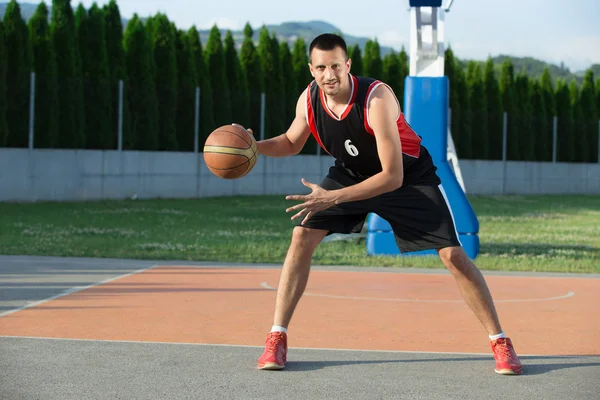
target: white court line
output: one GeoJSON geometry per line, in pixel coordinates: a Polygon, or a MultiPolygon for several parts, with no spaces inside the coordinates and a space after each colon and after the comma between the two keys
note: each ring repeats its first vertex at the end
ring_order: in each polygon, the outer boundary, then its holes
{"type": "MultiPolygon", "coordinates": [[[[431,303],[464,303],[464,300],[430,300],[408,299],[375,298],[367,297],[346,296],[322,294],[318,294],[306,292],[303,295],[324,297],[341,299],[362,300],[397,302],[408,302],[431,303]]],[[[547,298],[527,299],[522,299],[494,300],[494,303],[521,302],[529,302],[542,301],[557,300],[571,297],[575,295],[575,292],[568,292],[567,294],[560,296],[547,298]]],[[[276,288],[270,287],[267,282],[263,282],[259,285],[264,288],[270,290],[276,290],[276,288]]]]}
{"type": "Polygon", "coordinates": [[[25,263],[30,264],[34,263],[45,264],[76,264],[99,265],[123,265],[148,264],[147,260],[139,259],[140,260],[132,259],[117,259],[101,258],[93,259],[69,257],[53,257],[31,256],[31,258],[28,256],[0,256],[0,262],[11,263],[25,263]]]}
{"type": "Polygon", "coordinates": [[[0,318],[25,309],[31,308],[55,299],[71,294],[84,290],[116,280],[120,279],[139,273],[146,271],[153,268],[158,267],[158,265],[152,265],[152,266],[141,269],[125,274],[110,278],[85,286],[80,286],[71,288],[51,297],[41,300],[30,303],[15,309],[10,310],[0,313],[0,318]]]}
{"type": "MultiPolygon", "coordinates": [[[[41,340],[60,341],[83,342],[113,343],[130,344],[174,345],[179,346],[216,347],[246,348],[253,349],[263,349],[265,345],[246,345],[224,344],[199,343],[183,342],[149,341],[123,340],[93,339],[66,338],[46,337],[21,336],[0,335],[0,339],[4,338],[9,339],[22,339],[41,340]]],[[[487,353],[467,352],[446,352],[424,351],[383,350],[367,349],[321,348],[299,347],[289,347],[290,350],[308,350],[334,352],[336,351],[343,352],[385,353],[404,354],[441,355],[485,356],[492,358],[492,352],[487,353]]],[[[600,357],[600,355],[559,355],[537,354],[523,354],[519,353],[519,357],[541,357],[564,358],[595,357],[600,357]]]]}

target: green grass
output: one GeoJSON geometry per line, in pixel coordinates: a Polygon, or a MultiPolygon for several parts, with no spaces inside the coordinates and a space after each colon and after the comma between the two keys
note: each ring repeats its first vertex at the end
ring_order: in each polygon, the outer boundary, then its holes
{"type": "MultiPolygon", "coordinates": [[[[0,204],[0,254],[135,258],[236,262],[281,263],[285,257],[293,225],[284,209],[291,204],[282,196],[260,196],[256,197],[234,197],[187,200],[138,200],[74,203],[0,204]]],[[[479,268],[487,270],[551,271],[556,272],[600,272],[600,196],[469,196],[480,222],[481,252],[475,261],[479,268]]],[[[437,257],[401,257],[367,256],[364,239],[325,243],[316,250],[314,264],[327,265],[387,266],[440,268],[442,264],[437,257]]]]}

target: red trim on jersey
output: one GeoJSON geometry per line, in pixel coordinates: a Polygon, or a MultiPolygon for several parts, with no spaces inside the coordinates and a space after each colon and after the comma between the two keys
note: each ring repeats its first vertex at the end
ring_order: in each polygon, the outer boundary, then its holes
{"type": "Polygon", "coordinates": [[[308,124],[312,134],[316,140],[319,145],[328,153],[329,153],[323,144],[317,130],[317,128],[314,117],[314,113],[311,101],[311,88],[312,82],[308,87],[306,94],[307,108],[307,116],[308,124]]]}
{"type": "Polygon", "coordinates": [[[326,111],[329,116],[337,120],[338,120],[338,117],[333,114],[328,107],[326,101],[326,99],[322,90],[319,87],[319,92],[321,104],[323,109],[326,111]]]}
{"type": "Polygon", "coordinates": [[[397,124],[402,146],[402,152],[410,156],[417,158],[420,156],[420,149],[421,139],[410,126],[405,119],[403,114],[401,111],[400,115],[397,121],[397,124]]]}
{"type": "Polygon", "coordinates": [[[364,112],[364,126],[367,132],[374,136],[374,132],[370,125],[368,121],[368,108],[369,98],[370,94],[374,87],[375,86],[382,82],[378,80],[377,80],[370,84],[370,85],[366,92],[365,96],[364,107],[363,114],[364,112]]]}
{"type": "MultiPolygon", "coordinates": [[[[401,109],[400,114],[396,122],[401,142],[402,150],[403,153],[412,157],[418,158],[420,155],[420,147],[421,139],[410,126],[405,119],[401,109]]],[[[379,83],[383,83],[380,81],[374,81],[369,87],[366,93],[364,108],[364,124],[366,131],[373,135],[375,134],[368,121],[367,107],[368,105],[369,95],[373,89],[373,87],[379,83]]]]}
{"type": "Polygon", "coordinates": [[[358,80],[359,79],[354,76],[351,75],[354,84],[353,87],[353,91],[351,99],[345,111],[340,118],[341,120],[345,118],[350,112],[351,111],[357,96],[359,84],[358,80]]]}

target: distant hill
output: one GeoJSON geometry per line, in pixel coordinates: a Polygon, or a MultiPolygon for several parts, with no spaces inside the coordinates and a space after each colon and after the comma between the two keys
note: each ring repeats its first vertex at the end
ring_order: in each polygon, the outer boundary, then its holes
{"type": "MultiPolygon", "coordinates": [[[[358,44],[361,50],[370,38],[353,36],[343,32],[332,24],[322,21],[309,21],[307,22],[287,22],[277,25],[267,25],[268,30],[276,34],[279,41],[285,40],[291,45],[299,37],[304,39],[308,42],[321,33],[332,32],[342,33],[349,46],[358,44]]],[[[525,71],[527,75],[538,78],[542,73],[547,65],[554,80],[558,78],[570,80],[575,79],[578,83],[582,81],[585,71],[572,72],[563,65],[552,64],[530,57],[515,57],[507,55],[499,55],[492,58],[494,62],[497,74],[499,74],[502,62],[509,56],[513,62],[515,74],[525,71]]],[[[38,5],[33,3],[19,2],[23,17],[27,20],[33,15],[38,5]]],[[[231,31],[236,43],[240,47],[243,40],[243,31],[231,31]]],[[[210,30],[200,30],[201,42],[206,43],[210,30]]],[[[591,65],[595,77],[600,77],[600,64],[591,65]]],[[[8,2],[0,2],[0,18],[3,18],[8,2]]],[[[254,32],[254,40],[258,42],[261,26],[253,26],[254,32]]],[[[469,60],[460,58],[460,54],[455,54],[462,66],[466,66],[469,60]]],[[[381,45],[382,56],[387,54],[393,49],[381,45]]],[[[128,19],[122,18],[123,26],[126,27],[128,19]]],[[[222,37],[226,35],[226,30],[221,29],[222,37]]],[[[46,2],[51,12],[50,2],[46,2]]],[[[485,62],[485,60],[476,60],[480,62],[485,62]]]]}

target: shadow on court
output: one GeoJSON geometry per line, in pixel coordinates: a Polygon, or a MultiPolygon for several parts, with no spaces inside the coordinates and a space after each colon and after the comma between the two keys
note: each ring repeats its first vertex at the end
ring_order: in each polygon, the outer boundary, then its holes
{"type": "MultiPolygon", "coordinates": [[[[400,359],[392,360],[388,359],[372,360],[307,361],[291,361],[286,364],[286,371],[312,371],[326,369],[324,368],[364,365],[399,364],[432,364],[438,362],[446,363],[482,361],[492,363],[492,357],[482,357],[431,358],[425,359],[400,359]]],[[[573,357],[574,362],[557,362],[547,363],[543,360],[556,360],[556,357],[533,357],[521,357],[524,367],[524,376],[545,374],[559,370],[575,368],[587,368],[600,367],[600,362],[585,362],[579,361],[582,357],[573,357]],[[532,363],[533,359],[537,362],[532,363]]]]}

